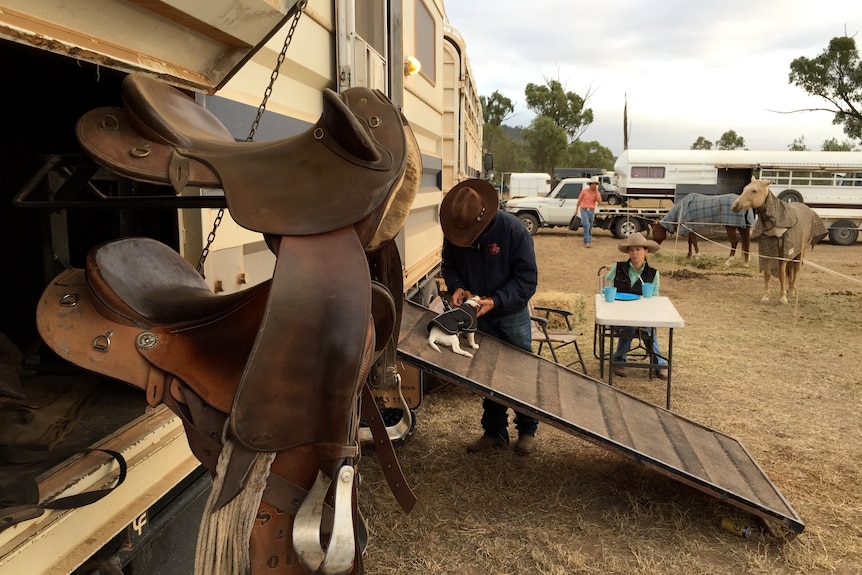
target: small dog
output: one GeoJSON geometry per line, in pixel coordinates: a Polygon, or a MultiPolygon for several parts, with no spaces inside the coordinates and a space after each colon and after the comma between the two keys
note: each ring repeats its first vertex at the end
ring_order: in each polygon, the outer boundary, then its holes
{"type": "Polygon", "coordinates": [[[454,353],[472,358],[472,354],[461,348],[459,336],[462,332],[466,335],[469,346],[474,349],[480,348],[475,342],[475,334],[477,326],[477,314],[479,297],[466,292],[466,298],[460,307],[450,309],[439,315],[428,324],[429,335],[428,344],[437,351],[441,351],[437,345],[437,343],[450,347],[454,353]]]}

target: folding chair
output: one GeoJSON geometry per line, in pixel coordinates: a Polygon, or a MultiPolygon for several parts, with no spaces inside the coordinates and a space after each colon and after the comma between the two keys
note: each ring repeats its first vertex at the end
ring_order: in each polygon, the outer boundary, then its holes
{"type": "Polygon", "coordinates": [[[540,356],[543,348],[546,344],[550,350],[554,362],[561,364],[556,351],[568,345],[572,345],[576,351],[578,359],[569,363],[566,367],[579,363],[585,375],[589,375],[576,339],[584,334],[572,331],[570,318],[574,314],[567,310],[542,306],[535,306],[529,301],[529,310],[532,322],[532,341],[539,343],[538,353],[540,356]],[[552,313],[563,317],[567,327],[567,331],[548,330],[548,324],[552,313]],[[540,317],[537,313],[544,313],[544,317],[540,317]]]}

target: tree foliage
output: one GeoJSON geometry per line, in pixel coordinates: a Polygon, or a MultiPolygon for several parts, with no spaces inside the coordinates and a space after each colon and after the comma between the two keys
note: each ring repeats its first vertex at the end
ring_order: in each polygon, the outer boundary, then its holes
{"type": "Polygon", "coordinates": [[[733,150],[744,149],[745,145],[744,138],[740,136],[733,130],[729,130],[722,134],[722,135],[716,143],[715,148],[718,150],[733,150]]]}
{"type": "Polygon", "coordinates": [[[853,38],[845,35],[831,40],[827,49],[815,58],[799,57],[791,62],[790,67],[789,82],[805,90],[808,94],[821,97],[828,102],[830,106],[812,109],[834,113],[833,124],[842,125],[845,133],[851,138],[862,141],[862,63],[853,38]]]}
{"type": "Polygon", "coordinates": [[[522,134],[527,144],[528,153],[536,171],[551,173],[553,169],[565,155],[568,143],[565,130],[554,123],[549,116],[540,115],[533,120],[528,128],[524,129],[522,134]]]}
{"type": "Polygon", "coordinates": [[[498,91],[494,91],[490,97],[480,96],[480,102],[482,106],[483,114],[483,118],[486,125],[500,126],[514,111],[514,106],[511,100],[503,95],[498,91]]]}
{"type": "Polygon", "coordinates": [[[690,150],[711,150],[713,147],[713,142],[709,140],[702,136],[699,136],[695,142],[691,146],[690,150]]]}
{"type": "Polygon", "coordinates": [[[550,118],[555,125],[563,129],[565,133],[571,141],[577,140],[593,121],[593,111],[585,106],[589,93],[585,99],[573,92],[565,92],[559,80],[546,80],[546,85],[540,85],[528,83],[525,89],[525,94],[527,107],[538,115],[550,118]]]}
{"type": "Polygon", "coordinates": [[[788,151],[809,151],[809,149],[805,143],[805,138],[803,134],[801,136],[793,140],[791,144],[788,145],[788,151]]]}
{"type": "Polygon", "coordinates": [[[611,150],[601,145],[596,141],[585,142],[585,141],[578,140],[568,145],[567,157],[564,165],[573,167],[576,166],[584,167],[601,168],[608,170],[613,170],[615,158],[611,150]]]}
{"type": "Polygon", "coordinates": [[[835,138],[831,138],[824,141],[821,146],[821,151],[860,151],[851,140],[845,140],[844,142],[840,142],[835,138]]]}

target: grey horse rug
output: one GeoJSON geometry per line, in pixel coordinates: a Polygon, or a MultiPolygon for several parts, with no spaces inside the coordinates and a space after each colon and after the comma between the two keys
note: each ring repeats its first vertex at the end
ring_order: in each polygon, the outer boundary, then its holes
{"type": "Polygon", "coordinates": [[[759,211],[761,215],[754,224],[751,237],[758,240],[759,260],[759,270],[774,275],[779,274],[780,259],[792,260],[800,257],[823,239],[829,233],[818,215],[805,204],[783,202],[770,192],[767,196],[764,204],[759,211]],[[769,230],[775,227],[788,229],[781,237],[763,234],[765,230],[769,230]]]}

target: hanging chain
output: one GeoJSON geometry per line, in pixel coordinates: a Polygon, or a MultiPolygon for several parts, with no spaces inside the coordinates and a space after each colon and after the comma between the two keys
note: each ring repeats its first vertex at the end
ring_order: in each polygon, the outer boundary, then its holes
{"type": "MultiPolygon", "coordinates": [[[[296,11],[271,75],[269,84],[266,89],[246,141],[251,142],[254,138],[274,86],[300,18],[307,5],[307,0],[299,0],[296,6],[296,11]]],[[[222,221],[226,209],[221,207],[213,223],[213,227],[208,236],[206,246],[203,248],[197,268],[199,274],[204,277],[204,265],[212,244],[215,240],[216,232],[222,221]]]]}

